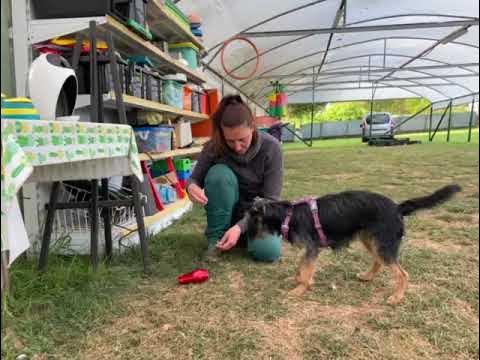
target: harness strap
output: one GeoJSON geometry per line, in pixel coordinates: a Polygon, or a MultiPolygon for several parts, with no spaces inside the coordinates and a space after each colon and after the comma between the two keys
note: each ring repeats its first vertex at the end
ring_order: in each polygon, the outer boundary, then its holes
{"type": "Polygon", "coordinates": [[[326,236],[323,230],[319,217],[317,202],[315,198],[309,197],[311,198],[307,198],[301,199],[293,203],[291,207],[287,210],[287,215],[282,225],[281,229],[283,238],[286,240],[288,239],[289,230],[289,226],[291,219],[293,215],[293,206],[304,203],[308,204],[310,208],[314,222],[315,229],[316,229],[318,234],[321,247],[328,247],[328,241],[326,236]]]}

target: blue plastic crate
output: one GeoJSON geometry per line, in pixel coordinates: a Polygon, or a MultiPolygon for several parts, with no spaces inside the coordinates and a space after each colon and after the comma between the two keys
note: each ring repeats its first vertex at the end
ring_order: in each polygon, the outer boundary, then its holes
{"type": "Polygon", "coordinates": [[[186,171],[177,171],[177,176],[179,180],[187,180],[191,177],[192,173],[191,169],[186,171]]]}

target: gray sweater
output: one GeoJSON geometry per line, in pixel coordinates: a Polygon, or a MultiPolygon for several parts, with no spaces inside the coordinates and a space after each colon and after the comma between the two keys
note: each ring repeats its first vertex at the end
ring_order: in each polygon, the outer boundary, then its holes
{"type": "MultiPolygon", "coordinates": [[[[283,183],[283,156],[281,147],[279,142],[269,134],[260,132],[257,141],[253,143],[245,155],[238,155],[229,150],[222,156],[215,155],[212,142],[206,143],[200,155],[197,163],[194,169],[192,176],[189,180],[189,184],[193,183],[203,188],[205,178],[209,169],[216,164],[224,164],[230,167],[237,177],[239,183],[240,199],[237,208],[244,211],[250,207],[255,197],[260,197],[273,200],[279,200],[281,194],[283,183]]],[[[246,230],[242,220],[237,223],[241,228],[243,233],[246,230]]]]}

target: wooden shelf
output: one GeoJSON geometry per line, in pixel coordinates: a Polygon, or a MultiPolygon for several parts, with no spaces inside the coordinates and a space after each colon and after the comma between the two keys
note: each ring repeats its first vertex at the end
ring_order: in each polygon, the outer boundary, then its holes
{"type": "Polygon", "coordinates": [[[197,146],[191,148],[183,149],[179,149],[171,151],[160,153],[147,153],[149,154],[141,153],[139,156],[140,161],[159,160],[164,160],[168,158],[175,157],[180,157],[193,156],[198,155],[202,151],[202,147],[197,146]]]}
{"type": "MultiPolygon", "coordinates": [[[[186,198],[179,200],[172,204],[166,205],[164,209],[154,215],[150,216],[144,218],[145,226],[146,229],[150,228],[154,226],[160,222],[167,220],[168,221],[174,221],[173,217],[175,213],[183,210],[191,206],[192,204],[188,197],[184,197],[186,198]]],[[[136,223],[128,226],[123,230],[123,235],[127,235],[138,230],[136,223]]]]}
{"type": "Polygon", "coordinates": [[[191,82],[198,84],[206,83],[207,79],[205,75],[198,71],[191,69],[161,50],[150,42],[145,40],[114,18],[107,15],[107,16],[88,18],[55,19],[37,20],[32,21],[30,27],[30,43],[34,44],[45,41],[59,36],[72,35],[79,32],[88,35],[89,21],[96,21],[99,34],[99,38],[105,38],[105,34],[106,30],[110,30],[114,38],[117,51],[127,56],[132,56],[142,54],[150,57],[155,66],[155,69],[164,74],[177,73],[184,73],[191,82]]]}
{"type": "MultiPolygon", "coordinates": [[[[165,114],[171,117],[181,117],[189,120],[193,123],[199,122],[209,119],[208,115],[180,109],[156,102],[124,94],[123,99],[124,103],[127,108],[141,109],[165,114]]],[[[110,108],[116,108],[116,96],[112,93],[104,94],[104,106],[110,108]]],[[[80,108],[90,106],[90,95],[78,95],[76,108],[80,108]]]]}
{"type": "Polygon", "coordinates": [[[168,12],[163,4],[158,0],[150,0],[148,4],[147,14],[148,24],[150,29],[153,33],[169,42],[192,42],[202,53],[204,50],[204,45],[188,28],[188,30],[182,25],[178,19],[174,17],[168,12]]]}
{"type": "Polygon", "coordinates": [[[151,43],[143,39],[134,33],[124,25],[115,19],[107,15],[107,28],[111,30],[116,40],[116,47],[124,53],[128,55],[138,55],[139,53],[143,53],[151,58],[151,59],[155,64],[157,69],[161,71],[172,72],[177,72],[186,74],[189,80],[196,83],[205,83],[207,79],[204,75],[197,71],[191,69],[170,56],[151,43]]]}

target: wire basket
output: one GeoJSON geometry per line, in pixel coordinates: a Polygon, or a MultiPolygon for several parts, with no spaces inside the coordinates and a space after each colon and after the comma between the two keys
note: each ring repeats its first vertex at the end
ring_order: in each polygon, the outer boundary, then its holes
{"type": "MultiPolygon", "coordinates": [[[[55,234],[89,233],[91,229],[90,209],[60,209],[55,211],[55,217],[53,230],[55,234]]],[[[121,206],[110,208],[99,209],[98,212],[99,219],[102,219],[102,215],[104,211],[111,211],[112,226],[124,227],[126,225],[135,221],[135,213],[133,205],[131,206],[121,206]]],[[[60,192],[58,201],[63,203],[84,202],[91,200],[91,192],[87,190],[68,184],[63,183],[60,192]]],[[[127,200],[131,198],[132,190],[124,187],[121,187],[110,184],[109,189],[109,200],[127,200]]],[[[99,221],[99,228],[103,230],[104,226],[103,221],[99,221]]]]}

